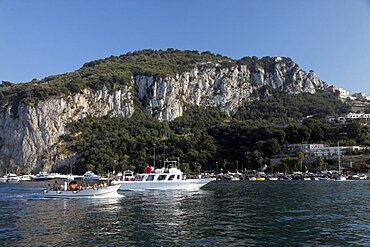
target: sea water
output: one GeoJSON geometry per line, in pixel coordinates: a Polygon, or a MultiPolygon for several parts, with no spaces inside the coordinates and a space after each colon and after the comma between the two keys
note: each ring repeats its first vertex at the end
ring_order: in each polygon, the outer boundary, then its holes
{"type": "Polygon", "coordinates": [[[74,199],[43,199],[43,183],[33,182],[12,184],[0,183],[0,246],[248,246],[259,246],[263,245],[288,246],[294,245],[309,246],[313,245],[338,246],[370,246],[370,181],[214,181],[203,189],[195,192],[183,191],[156,191],[124,192],[104,198],[74,199]]]}

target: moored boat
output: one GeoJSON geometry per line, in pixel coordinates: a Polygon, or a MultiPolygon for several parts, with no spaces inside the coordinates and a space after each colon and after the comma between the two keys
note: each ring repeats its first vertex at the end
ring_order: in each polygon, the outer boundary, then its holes
{"type": "Polygon", "coordinates": [[[84,179],[99,179],[102,177],[98,175],[97,175],[93,172],[91,171],[87,171],[83,176],[84,179]]]}
{"type": "Polygon", "coordinates": [[[335,180],[340,181],[346,181],[347,179],[345,178],[347,177],[341,174],[338,174],[335,178],[335,180]]]}
{"type": "Polygon", "coordinates": [[[40,181],[51,180],[55,178],[56,177],[52,175],[47,173],[48,172],[41,172],[39,173],[38,173],[34,179],[36,181],[40,181]]]}
{"type": "Polygon", "coordinates": [[[7,182],[7,176],[1,176],[0,178],[0,182],[7,182]]]}
{"type": "Polygon", "coordinates": [[[11,183],[15,183],[19,182],[20,178],[15,174],[9,173],[11,174],[8,174],[7,178],[7,182],[11,183]]]}
{"type": "Polygon", "coordinates": [[[23,175],[19,177],[21,179],[18,181],[30,181],[35,177],[33,175],[27,174],[28,175],[23,175]]]}

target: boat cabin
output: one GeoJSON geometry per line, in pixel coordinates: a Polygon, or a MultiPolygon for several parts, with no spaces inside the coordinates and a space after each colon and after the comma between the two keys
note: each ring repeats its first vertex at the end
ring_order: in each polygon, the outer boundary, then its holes
{"type": "Polygon", "coordinates": [[[154,173],[146,173],[137,175],[135,180],[138,181],[171,181],[182,180],[185,178],[180,170],[176,168],[172,168],[168,169],[163,168],[161,169],[156,169],[154,173]]]}

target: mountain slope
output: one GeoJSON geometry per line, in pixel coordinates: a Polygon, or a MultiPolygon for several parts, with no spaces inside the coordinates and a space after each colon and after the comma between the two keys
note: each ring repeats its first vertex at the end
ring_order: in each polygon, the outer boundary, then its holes
{"type": "Polygon", "coordinates": [[[200,53],[196,51],[182,51],[169,49],[165,51],[145,50],[86,63],[82,68],[74,72],[53,76],[23,84],[12,84],[6,81],[0,89],[0,103],[1,107],[0,118],[0,168],[8,167],[13,170],[33,168],[50,169],[52,165],[68,164],[74,160],[74,155],[58,148],[59,137],[69,132],[65,124],[87,117],[118,116],[130,116],[139,109],[159,120],[172,120],[183,115],[186,108],[191,105],[206,107],[218,107],[227,114],[234,112],[244,102],[264,98],[277,92],[284,92],[292,94],[306,93],[314,93],[324,88],[325,84],[311,70],[308,74],[289,58],[275,58],[267,57],[260,59],[253,57],[246,57],[239,60],[235,60],[219,55],[215,55],[208,52],[200,53]]]}

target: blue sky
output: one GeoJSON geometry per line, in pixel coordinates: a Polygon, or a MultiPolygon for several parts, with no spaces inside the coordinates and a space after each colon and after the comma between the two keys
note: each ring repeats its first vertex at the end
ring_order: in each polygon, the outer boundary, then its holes
{"type": "Polygon", "coordinates": [[[0,0],[0,81],[7,80],[14,82],[22,82],[51,75],[73,71],[81,67],[85,62],[110,56],[123,54],[130,51],[148,48],[156,49],[177,48],[203,51],[208,50],[235,58],[246,56],[289,56],[306,71],[313,69],[321,79],[330,84],[335,84],[354,92],[360,91],[370,94],[370,0],[249,0],[188,0],[184,1],[164,0],[62,0],[36,0],[32,1],[10,0],[0,0]]]}

